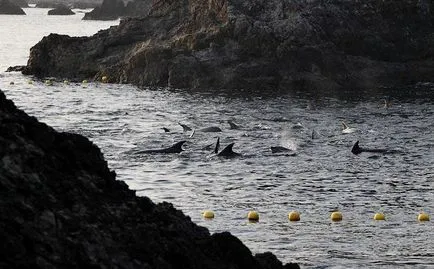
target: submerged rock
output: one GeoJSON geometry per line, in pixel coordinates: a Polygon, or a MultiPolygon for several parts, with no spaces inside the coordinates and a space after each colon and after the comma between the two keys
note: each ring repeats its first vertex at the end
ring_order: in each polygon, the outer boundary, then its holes
{"type": "Polygon", "coordinates": [[[431,0],[411,1],[378,0],[356,1],[347,0],[325,1],[320,0],[304,1],[257,0],[253,1],[217,0],[209,1],[201,0],[183,1],[155,0],[146,16],[139,18],[124,18],[118,27],[114,27],[87,38],[74,38],[57,35],[47,36],[32,48],[25,73],[40,76],[57,76],[81,79],[108,76],[112,82],[130,83],[142,86],[156,86],[182,88],[245,89],[260,90],[312,89],[317,90],[352,90],[394,86],[421,81],[434,81],[434,7],[431,0]]]}
{"type": "Polygon", "coordinates": [[[207,229],[196,225],[188,217],[168,203],[155,204],[147,197],[137,197],[134,191],[130,190],[124,182],[116,180],[115,171],[110,171],[99,148],[86,138],[80,135],[68,133],[60,133],[18,109],[0,92],[0,241],[0,251],[3,257],[0,261],[0,268],[192,268],[268,268],[300,268],[295,264],[284,265],[271,253],[259,254],[255,256],[235,237],[228,233],[222,233],[210,235],[207,229]]]}
{"type": "Polygon", "coordinates": [[[0,14],[19,15],[26,15],[26,14],[23,9],[16,4],[7,0],[0,0],[0,14]]]}
{"type": "Polygon", "coordinates": [[[48,15],[74,15],[75,13],[69,8],[63,5],[58,5],[56,8],[48,11],[48,15]]]}

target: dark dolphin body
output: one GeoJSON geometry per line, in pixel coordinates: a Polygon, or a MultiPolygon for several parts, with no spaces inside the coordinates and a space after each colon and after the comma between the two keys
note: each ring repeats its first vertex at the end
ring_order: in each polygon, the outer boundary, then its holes
{"type": "Polygon", "coordinates": [[[272,153],[288,152],[293,151],[285,147],[279,146],[272,146],[271,149],[272,153]]]}
{"type": "Polygon", "coordinates": [[[204,132],[222,132],[221,128],[212,126],[213,127],[208,127],[200,129],[197,131],[204,132]]]}
{"type": "Polygon", "coordinates": [[[138,153],[179,153],[183,151],[182,146],[186,141],[181,141],[177,143],[168,148],[159,149],[155,149],[139,151],[138,153]]]}
{"type": "Polygon", "coordinates": [[[232,143],[230,144],[224,148],[221,152],[217,154],[217,156],[230,157],[242,156],[241,155],[241,154],[234,152],[232,148],[233,148],[234,143],[232,143]]]}
{"type": "Polygon", "coordinates": [[[240,127],[232,121],[230,120],[227,121],[230,126],[230,129],[240,129],[240,127]]]}
{"type": "Polygon", "coordinates": [[[397,150],[383,149],[373,149],[361,148],[359,145],[359,141],[357,141],[353,146],[351,150],[352,153],[356,155],[357,155],[363,152],[381,153],[387,154],[390,153],[397,153],[401,152],[397,150]]]}
{"type": "Polygon", "coordinates": [[[180,123],[178,123],[183,129],[184,132],[190,131],[193,129],[188,126],[184,124],[180,123]]]}

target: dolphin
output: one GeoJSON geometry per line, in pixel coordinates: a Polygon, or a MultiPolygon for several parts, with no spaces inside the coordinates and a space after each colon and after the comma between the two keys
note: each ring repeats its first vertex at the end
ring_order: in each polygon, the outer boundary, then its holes
{"type": "Polygon", "coordinates": [[[193,131],[191,130],[193,129],[188,126],[184,124],[178,122],[178,124],[182,127],[184,132],[191,131],[193,131]]]}
{"type": "Polygon", "coordinates": [[[230,144],[224,148],[221,152],[217,154],[217,156],[228,157],[233,157],[240,156],[241,154],[234,152],[232,148],[233,148],[234,143],[232,143],[230,144]]]}
{"type": "Polygon", "coordinates": [[[222,132],[221,128],[213,126],[209,127],[208,127],[200,129],[197,131],[204,132],[222,132]]]}
{"type": "Polygon", "coordinates": [[[229,120],[226,122],[230,125],[230,129],[239,129],[240,127],[231,120],[229,120]]]}
{"type": "Polygon", "coordinates": [[[397,153],[401,152],[399,150],[381,149],[373,149],[361,148],[359,145],[359,141],[357,141],[353,146],[351,150],[352,153],[356,155],[357,155],[363,152],[381,153],[386,153],[384,154],[391,153],[397,153]]]}
{"type": "Polygon", "coordinates": [[[164,127],[161,128],[165,131],[163,132],[170,132],[170,130],[168,128],[164,127]]]}
{"type": "Polygon", "coordinates": [[[288,152],[293,151],[285,147],[281,146],[272,146],[271,149],[272,153],[288,152]]]}
{"type": "Polygon", "coordinates": [[[138,153],[179,153],[183,151],[182,147],[183,145],[186,141],[181,141],[172,145],[171,147],[159,149],[155,149],[139,151],[138,153]]]}
{"type": "Polygon", "coordinates": [[[350,128],[343,120],[342,123],[343,128],[342,133],[347,134],[355,132],[357,130],[354,128],[350,128]]]}

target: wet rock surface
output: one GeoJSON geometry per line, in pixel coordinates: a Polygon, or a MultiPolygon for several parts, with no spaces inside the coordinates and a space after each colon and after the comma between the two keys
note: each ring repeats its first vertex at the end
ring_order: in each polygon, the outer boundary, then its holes
{"type": "Polygon", "coordinates": [[[213,0],[209,1],[200,0],[182,1],[158,0],[153,2],[147,16],[136,18],[124,18],[118,27],[113,27],[88,38],[74,38],[56,35],[47,36],[32,48],[25,73],[40,76],[55,76],[82,79],[108,77],[110,82],[135,84],[141,86],[166,86],[178,88],[249,89],[255,90],[302,89],[332,90],[398,86],[421,81],[432,81],[434,76],[434,9],[432,1],[423,0],[383,1],[370,0],[364,1],[339,0],[333,1],[260,0],[250,1],[213,0]]]}
{"type": "Polygon", "coordinates": [[[1,268],[271,268],[300,268],[295,264],[282,265],[271,252],[252,256],[249,249],[228,232],[210,235],[207,229],[196,225],[188,217],[168,203],[155,204],[146,197],[137,197],[134,191],[130,190],[124,182],[116,180],[115,171],[110,171],[99,148],[86,138],[76,134],[58,132],[20,110],[0,92],[0,236],[1,268]]]}

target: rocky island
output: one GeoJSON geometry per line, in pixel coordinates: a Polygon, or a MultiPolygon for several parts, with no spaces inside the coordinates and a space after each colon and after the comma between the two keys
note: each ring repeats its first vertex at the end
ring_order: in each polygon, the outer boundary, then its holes
{"type": "Polygon", "coordinates": [[[155,268],[187,268],[191,269],[222,268],[282,269],[299,268],[297,264],[283,264],[271,253],[257,254],[253,256],[249,249],[238,239],[227,232],[211,235],[207,229],[196,225],[188,217],[168,203],[154,204],[148,197],[137,197],[134,191],[130,190],[124,182],[116,180],[116,173],[110,170],[99,148],[86,138],[80,135],[69,133],[60,133],[20,110],[0,92],[0,234],[2,259],[0,259],[0,268],[155,268]]]}
{"type": "Polygon", "coordinates": [[[142,0],[150,4],[148,15],[134,18],[124,17],[118,26],[100,32],[91,37],[72,37],[53,34],[44,38],[31,49],[25,73],[40,77],[49,76],[81,80],[107,78],[112,83],[130,83],[140,86],[153,86],[187,88],[268,90],[311,89],[317,90],[365,89],[400,86],[410,83],[434,80],[434,7],[431,0],[386,0],[382,1],[372,0],[361,1],[345,0],[326,1],[270,0],[214,0],[210,1],[198,0],[182,1],[160,0],[142,0]]]}
{"type": "Polygon", "coordinates": [[[8,0],[0,0],[0,14],[17,15],[26,15],[26,14],[22,8],[18,5],[8,0]]]}
{"type": "Polygon", "coordinates": [[[58,5],[57,7],[48,11],[48,15],[73,15],[75,14],[71,9],[64,5],[58,5]]]}

